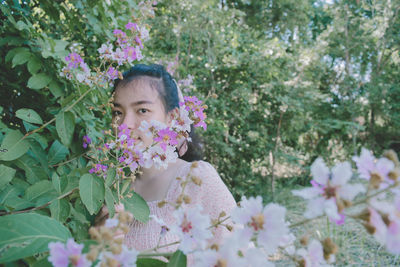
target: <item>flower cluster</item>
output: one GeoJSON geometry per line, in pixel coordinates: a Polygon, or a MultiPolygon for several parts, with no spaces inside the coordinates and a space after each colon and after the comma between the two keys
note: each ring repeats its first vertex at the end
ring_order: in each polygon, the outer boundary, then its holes
{"type": "Polygon", "coordinates": [[[100,59],[102,61],[100,65],[105,67],[103,69],[95,68],[97,73],[92,73],[90,69],[79,54],[75,52],[70,53],[65,59],[67,65],[61,71],[60,75],[70,80],[75,79],[79,82],[88,85],[92,85],[94,83],[99,86],[103,87],[107,85],[112,86],[115,79],[122,78],[122,73],[117,69],[115,65],[120,66],[126,64],[131,65],[135,61],[139,61],[143,59],[142,50],[144,48],[143,43],[149,39],[149,31],[146,25],[139,25],[133,22],[130,22],[125,25],[125,30],[117,29],[113,30],[114,42],[109,42],[102,44],[98,50],[100,59]]]}
{"type": "MultiPolygon", "coordinates": [[[[205,106],[201,106],[202,102],[195,97],[186,97],[184,102],[182,102],[178,113],[169,126],[155,120],[149,121],[143,121],[138,129],[148,136],[152,136],[153,144],[146,147],[140,140],[135,137],[135,132],[130,129],[124,124],[117,126],[118,131],[116,137],[111,135],[111,139],[100,148],[95,151],[97,152],[101,151],[105,153],[97,158],[99,163],[95,164],[89,173],[95,173],[101,176],[105,176],[109,166],[116,167],[122,175],[124,168],[129,168],[130,172],[134,172],[141,166],[147,168],[154,166],[158,168],[162,167],[166,168],[170,162],[174,162],[178,157],[176,150],[178,144],[186,140],[191,141],[189,134],[191,129],[190,125],[197,122],[194,126],[206,128],[206,124],[204,120],[206,117],[204,113],[205,106]]],[[[88,139],[84,137],[84,147],[87,146],[88,139]]]]}
{"type": "Polygon", "coordinates": [[[138,253],[136,250],[127,248],[123,243],[124,236],[129,230],[128,224],[132,219],[132,215],[122,210],[118,214],[118,218],[111,219],[107,219],[104,225],[99,227],[90,227],[89,234],[96,244],[90,245],[89,252],[86,254],[82,254],[83,244],[77,244],[73,239],[69,239],[66,245],[60,242],[53,242],[49,244],[50,254],[48,260],[56,267],[65,267],[69,266],[84,267],[92,266],[93,263],[97,263],[96,266],[115,266],[132,267],[136,266],[136,261],[138,253]]]}

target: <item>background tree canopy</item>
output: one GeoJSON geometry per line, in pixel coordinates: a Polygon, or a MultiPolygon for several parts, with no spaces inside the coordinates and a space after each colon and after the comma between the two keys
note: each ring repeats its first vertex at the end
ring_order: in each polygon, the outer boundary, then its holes
{"type": "MultiPolygon", "coordinates": [[[[342,159],[358,152],[362,146],[380,153],[383,149],[390,148],[400,151],[399,131],[400,127],[400,1],[381,0],[371,1],[356,0],[328,1],[285,0],[275,1],[241,0],[163,0],[158,3],[154,18],[145,21],[151,26],[150,39],[144,50],[144,63],[158,62],[168,66],[178,81],[193,75],[193,86],[183,88],[186,94],[195,94],[207,103],[208,129],[203,135],[206,157],[216,168],[237,199],[242,195],[262,195],[265,199],[272,198],[277,186],[308,182],[307,167],[319,155],[332,161],[342,159]]],[[[76,236],[85,239],[94,215],[82,203],[76,188],[80,177],[88,172],[88,162],[82,144],[82,138],[86,133],[95,138],[101,136],[101,131],[109,127],[110,113],[107,102],[111,94],[105,90],[88,92],[89,88],[69,82],[59,74],[64,64],[64,57],[73,49],[85,56],[85,61],[90,65],[98,64],[97,48],[112,36],[112,30],[122,26],[134,17],[140,20],[143,11],[136,1],[104,1],[82,0],[54,1],[7,1],[0,2],[1,15],[0,136],[1,149],[0,156],[0,212],[8,213],[53,203],[35,212],[53,217],[64,224],[76,236]]]]}

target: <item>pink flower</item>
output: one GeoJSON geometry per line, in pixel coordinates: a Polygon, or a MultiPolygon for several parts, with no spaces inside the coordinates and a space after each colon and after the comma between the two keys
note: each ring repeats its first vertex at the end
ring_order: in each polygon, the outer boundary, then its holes
{"type": "Polygon", "coordinates": [[[108,80],[112,80],[110,81],[117,79],[119,77],[119,73],[117,69],[116,69],[111,66],[110,66],[106,73],[106,78],[107,76],[108,80]]]}
{"type": "MultiPolygon", "coordinates": [[[[395,167],[393,162],[386,158],[381,158],[377,160],[373,155],[372,152],[362,147],[361,155],[358,157],[354,155],[353,160],[355,161],[361,178],[370,180],[372,174],[378,175],[381,179],[387,183],[393,183],[393,181],[389,179],[388,175],[395,167]]],[[[380,188],[386,187],[388,185],[381,182],[380,188]]]]}
{"type": "Polygon", "coordinates": [[[65,58],[66,61],[69,62],[68,67],[71,68],[78,68],[83,62],[83,60],[80,55],[74,52],[72,53],[71,53],[67,56],[65,58]]]}
{"type": "Polygon", "coordinates": [[[143,44],[141,40],[137,35],[135,38],[135,41],[142,50],[143,48],[143,44]]]}
{"type": "Polygon", "coordinates": [[[155,138],[154,139],[155,142],[160,142],[160,145],[163,150],[166,151],[166,148],[168,145],[173,146],[178,144],[178,141],[176,140],[177,136],[177,133],[167,128],[161,130],[156,134],[159,135],[155,138]]]}
{"type": "Polygon", "coordinates": [[[127,42],[127,37],[126,33],[121,30],[117,29],[116,28],[113,32],[114,36],[117,37],[117,40],[119,44],[122,44],[127,42]]]}
{"type": "Polygon", "coordinates": [[[136,53],[136,49],[133,47],[129,46],[124,49],[124,51],[125,59],[130,63],[135,60],[137,59],[136,53]]]}
{"type": "Polygon", "coordinates": [[[343,200],[352,201],[356,195],[366,190],[361,184],[346,184],[352,176],[352,170],[349,162],[340,163],[333,167],[331,171],[329,169],[321,158],[317,158],[311,166],[311,171],[313,178],[311,182],[312,186],[311,188],[307,188],[300,190],[293,190],[292,193],[303,198],[308,200],[307,210],[304,214],[306,218],[313,218],[326,213],[329,218],[339,224],[343,222],[344,218],[340,212],[344,207],[342,202],[343,200]]]}
{"type": "Polygon", "coordinates": [[[288,234],[289,230],[284,218],[287,210],[283,207],[272,203],[263,207],[262,199],[259,195],[255,198],[251,197],[248,199],[243,196],[239,207],[234,209],[231,216],[234,222],[241,224],[250,229],[257,234],[257,243],[263,247],[267,253],[274,253],[274,252],[284,237],[288,234]]]}
{"type": "Polygon", "coordinates": [[[87,135],[86,134],[83,138],[83,148],[87,148],[89,146],[87,145],[91,143],[91,140],[89,136],[87,135]]]}
{"type": "Polygon", "coordinates": [[[144,162],[143,167],[148,168],[152,166],[154,166],[158,169],[162,167],[167,169],[168,164],[172,162],[175,162],[178,157],[175,147],[167,146],[165,151],[159,146],[153,146],[143,153],[144,162]]]}
{"type": "Polygon", "coordinates": [[[60,242],[49,242],[50,255],[48,259],[55,267],[68,267],[70,263],[72,266],[81,267],[91,266],[91,262],[87,259],[85,254],[82,254],[83,244],[77,244],[72,238],[68,239],[66,246],[60,242]]]}
{"type": "Polygon", "coordinates": [[[209,229],[210,225],[210,219],[208,215],[201,214],[202,209],[201,206],[196,206],[190,207],[186,206],[182,206],[177,210],[175,210],[173,214],[177,222],[171,226],[171,232],[179,237],[181,241],[179,248],[182,252],[186,254],[194,250],[199,249],[204,249],[207,243],[207,239],[212,238],[211,230],[209,229]]]}
{"type": "Polygon", "coordinates": [[[98,266],[103,265],[107,266],[106,262],[108,257],[109,258],[114,259],[120,264],[117,266],[126,267],[136,267],[136,263],[138,252],[134,249],[130,249],[128,248],[124,245],[122,245],[122,252],[119,254],[112,254],[111,252],[107,251],[100,254],[99,259],[100,261],[98,265],[95,266],[98,266]]]}
{"type": "Polygon", "coordinates": [[[126,24],[125,27],[127,30],[134,28],[132,29],[136,30],[138,29],[138,25],[136,23],[130,22],[126,24]]]}
{"type": "Polygon", "coordinates": [[[306,249],[299,249],[297,253],[298,253],[298,255],[302,256],[305,261],[305,267],[318,267],[322,265],[323,267],[326,263],[326,262],[323,256],[323,248],[320,242],[316,240],[312,240],[309,244],[306,251],[306,249]]]}

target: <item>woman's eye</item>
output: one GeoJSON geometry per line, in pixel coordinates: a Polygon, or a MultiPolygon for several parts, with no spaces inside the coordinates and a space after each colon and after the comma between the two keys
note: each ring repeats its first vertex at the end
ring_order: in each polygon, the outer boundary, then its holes
{"type": "Polygon", "coordinates": [[[141,114],[144,114],[148,112],[148,110],[143,108],[141,109],[140,109],[137,111],[141,114]]]}
{"type": "Polygon", "coordinates": [[[117,110],[113,110],[115,111],[112,111],[112,115],[115,117],[116,116],[121,116],[122,114],[123,113],[117,110]]]}

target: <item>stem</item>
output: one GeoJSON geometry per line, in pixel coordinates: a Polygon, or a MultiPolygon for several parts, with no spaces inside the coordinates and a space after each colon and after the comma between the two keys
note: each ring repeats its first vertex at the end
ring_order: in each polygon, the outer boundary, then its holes
{"type": "Polygon", "coordinates": [[[307,223],[313,220],[321,218],[325,216],[325,214],[323,215],[321,215],[314,218],[309,219],[305,219],[299,222],[289,225],[289,228],[293,228],[307,223]]]}
{"type": "Polygon", "coordinates": [[[180,241],[177,241],[170,243],[160,246],[158,246],[154,248],[146,250],[144,250],[138,255],[146,255],[144,254],[149,253],[157,249],[166,247],[178,244],[180,243],[180,241]]]}
{"type": "Polygon", "coordinates": [[[61,199],[71,194],[76,190],[79,188],[75,188],[70,191],[58,197],[57,198],[50,201],[40,206],[24,210],[14,211],[10,212],[0,213],[0,216],[15,214],[24,213],[33,211],[45,208],[46,207],[52,203],[53,201],[61,199]]]}
{"type": "Polygon", "coordinates": [[[137,258],[138,257],[139,258],[143,258],[155,256],[160,256],[169,257],[173,255],[173,253],[171,252],[167,253],[142,253],[138,254],[137,258]]]}

